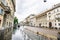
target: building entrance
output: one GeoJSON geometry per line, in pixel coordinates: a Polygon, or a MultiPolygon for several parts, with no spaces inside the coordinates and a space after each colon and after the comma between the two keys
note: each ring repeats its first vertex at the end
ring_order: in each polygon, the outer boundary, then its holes
{"type": "Polygon", "coordinates": [[[40,22],[39,27],[41,27],[41,23],[40,22]]]}
{"type": "Polygon", "coordinates": [[[49,28],[53,27],[52,26],[52,22],[49,22],[49,28]]]}

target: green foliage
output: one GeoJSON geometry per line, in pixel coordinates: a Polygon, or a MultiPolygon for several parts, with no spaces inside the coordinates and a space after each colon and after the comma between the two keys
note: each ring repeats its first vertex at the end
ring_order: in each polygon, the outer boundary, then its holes
{"type": "Polygon", "coordinates": [[[18,18],[16,17],[14,17],[14,24],[18,24],[18,18]]]}

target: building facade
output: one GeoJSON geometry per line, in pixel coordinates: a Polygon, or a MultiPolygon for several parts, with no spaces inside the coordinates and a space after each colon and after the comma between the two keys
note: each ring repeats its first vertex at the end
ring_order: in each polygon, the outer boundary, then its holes
{"type": "Polygon", "coordinates": [[[26,23],[26,25],[30,26],[34,26],[35,24],[34,25],[35,17],[34,19],[35,15],[34,14],[30,14],[26,19],[25,17],[26,23]],[[34,21],[33,22],[33,20],[34,20],[34,21]]]}
{"type": "Polygon", "coordinates": [[[58,4],[57,3],[54,7],[44,12],[39,14],[40,15],[35,16],[36,20],[36,24],[35,25],[39,27],[44,27],[55,28],[59,28],[60,30],[60,5],[58,4]]]}
{"type": "Polygon", "coordinates": [[[0,29],[3,25],[3,27],[7,26],[6,27],[11,25],[12,26],[13,26],[13,22],[15,9],[15,5],[14,7],[15,3],[14,5],[12,0],[0,0],[0,29]],[[6,19],[6,20],[5,21],[5,19],[6,19]]]}
{"type": "Polygon", "coordinates": [[[45,26],[46,28],[47,24],[47,14],[45,13],[43,13],[37,16],[36,17],[36,26],[39,27],[44,27],[45,26]]]}
{"type": "Polygon", "coordinates": [[[27,24],[31,26],[42,27],[54,28],[58,29],[56,28],[60,29],[60,3],[55,5],[54,6],[54,7],[47,10],[39,14],[32,17],[31,15],[26,18],[26,20],[27,24]]]}
{"type": "Polygon", "coordinates": [[[60,40],[60,29],[59,31],[60,27],[60,3],[55,5],[54,6],[54,7],[45,11],[46,12],[43,12],[33,17],[30,16],[28,17],[26,23],[28,21],[27,25],[28,23],[29,25],[30,26],[32,27],[29,27],[26,28],[31,32],[29,33],[27,34],[26,30],[25,33],[26,34],[30,37],[28,38],[35,39],[34,37],[36,37],[36,36],[32,37],[33,33],[37,32],[35,33],[39,34],[40,32],[40,35],[36,35],[41,37],[35,38],[38,40],[38,39],[41,40],[60,40]],[[35,28],[37,27],[47,27],[45,28],[35,28]],[[33,32],[32,35],[30,35],[31,33],[32,32],[33,32]],[[59,30],[54,30],[57,29],[59,30]],[[34,26],[33,28],[32,26],[34,26]],[[54,35],[55,33],[55,37],[54,35]],[[49,28],[50,28],[50,29],[49,30],[49,28]],[[54,29],[53,30],[53,28],[54,28],[54,29]],[[39,31],[39,32],[38,33],[38,31],[39,31]],[[53,33],[52,34],[52,32],[53,32],[53,33]]]}
{"type": "Polygon", "coordinates": [[[13,25],[14,18],[15,6],[15,0],[0,0],[0,34],[3,34],[1,35],[0,36],[0,40],[11,40],[12,33],[13,25]],[[9,37],[8,38],[8,36],[9,36],[9,37]],[[1,39],[1,37],[2,37],[2,38],[1,39]]]}

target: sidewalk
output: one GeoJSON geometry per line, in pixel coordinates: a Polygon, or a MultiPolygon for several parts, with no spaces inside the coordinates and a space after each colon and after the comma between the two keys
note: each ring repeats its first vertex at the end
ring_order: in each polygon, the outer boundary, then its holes
{"type": "Polygon", "coordinates": [[[27,26],[26,25],[25,30],[28,30],[34,33],[41,35],[51,38],[57,39],[58,35],[57,35],[60,30],[50,29],[46,28],[42,28],[32,27],[27,26]],[[38,32],[39,33],[37,33],[37,32],[38,32]]]}

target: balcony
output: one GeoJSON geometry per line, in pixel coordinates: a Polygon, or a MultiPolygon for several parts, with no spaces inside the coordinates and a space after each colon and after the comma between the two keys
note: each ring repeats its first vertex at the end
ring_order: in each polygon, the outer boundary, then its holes
{"type": "Polygon", "coordinates": [[[55,19],[59,20],[60,18],[60,13],[55,15],[55,19]]]}
{"type": "Polygon", "coordinates": [[[10,7],[6,6],[5,7],[5,13],[9,14],[11,12],[10,7]]]}

